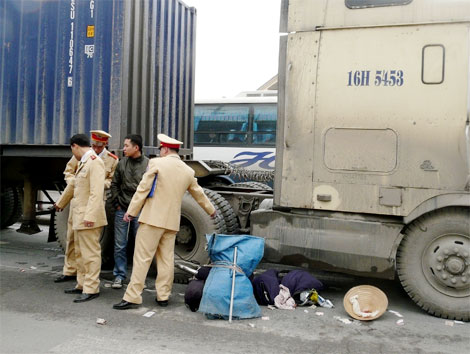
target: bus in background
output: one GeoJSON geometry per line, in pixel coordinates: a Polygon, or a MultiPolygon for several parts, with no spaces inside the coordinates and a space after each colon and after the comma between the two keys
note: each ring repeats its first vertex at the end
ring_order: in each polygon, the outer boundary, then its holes
{"type": "Polygon", "coordinates": [[[251,170],[274,171],[275,159],[276,126],[277,118],[277,96],[273,97],[238,97],[196,101],[194,112],[194,146],[193,151],[195,160],[216,160],[230,163],[236,166],[251,170]]]}

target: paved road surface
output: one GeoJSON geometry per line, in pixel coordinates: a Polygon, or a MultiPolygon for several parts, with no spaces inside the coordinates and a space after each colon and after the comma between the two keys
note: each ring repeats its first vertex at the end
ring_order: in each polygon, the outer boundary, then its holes
{"type": "MultiPolygon", "coordinates": [[[[429,316],[418,308],[407,296],[397,282],[368,279],[340,278],[329,282],[330,289],[321,292],[322,296],[331,300],[337,306],[333,309],[299,308],[293,311],[271,310],[263,306],[262,313],[270,320],[256,319],[233,322],[208,320],[200,313],[193,313],[185,308],[183,299],[184,285],[175,284],[170,304],[165,310],[154,303],[155,291],[144,290],[144,303],[142,308],[124,311],[113,310],[111,305],[120,301],[124,290],[115,290],[107,287],[112,276],[109,272],[102,272],[101,297],[88,303],[76,304],[72,302],[74,295],[64,295],[63,290],[74,283],[54,284],[53,279],[60,273],[63,262],[63,255],[57,243],[47,243],[47,227],[43,227],[43,232],[31,236],[19,234],[14,231],[18,224],[0,232],[0,353],[257,353],[470,353],[470,323],[460,324],[429,316]],[[342,306],[342,298],[349,288],[358,284],[371,284],[380,287],[388,296],[390,309],[403,315],[404,324],[400,326],[395,323],[401,318],[387,311],[380,319],[370,322],[353,321],[350,325],[341,322],[334,317],[348,318],[342,306]],[[108,320],[104,326],[96,324],[97,317],[108,320]],[[154,315],[149,318],[142,316],[149,311],[155,311],[154,315]],[[323,312],[324,316],[318,316],[315,312],[323,312]]],[[[151,288],[153,281],[149,276],[147,283],[151,288]]]]}

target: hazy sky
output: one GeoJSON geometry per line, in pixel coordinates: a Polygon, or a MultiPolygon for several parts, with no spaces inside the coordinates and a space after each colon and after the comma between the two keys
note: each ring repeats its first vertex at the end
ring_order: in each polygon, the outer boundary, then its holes
{"type": "Polygon", "coordinates": [[[195,99],[232,97],[243,91],[255,90],[260,86],[277,74],[278,65],[280,0],[183,0],[184,3],[197,9],[196,49],[196,70],[195,99]]]}

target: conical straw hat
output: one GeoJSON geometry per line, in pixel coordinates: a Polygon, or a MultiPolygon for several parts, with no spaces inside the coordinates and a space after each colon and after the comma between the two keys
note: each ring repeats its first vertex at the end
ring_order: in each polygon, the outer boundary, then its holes
{"type": "Polygon", "coordinates": [[[387,297],[383,291],[376,287],[368,285],[362,285],[351,288],[344,297],[343,302],[344,307],[346,311],[349,315],[355,319],[368,321],[369,320],[373,320],[379,318],[386,310],[388,306],[388,301],[387,297]],[[350,300],[350,298],[357,295],[357,300],[360,306],[360,310],[363,312],[370,313],[377,311],[379,312],[374,316],[368,317],[363,317],[357,314],[353,310],[353,306],[350,300]]]}

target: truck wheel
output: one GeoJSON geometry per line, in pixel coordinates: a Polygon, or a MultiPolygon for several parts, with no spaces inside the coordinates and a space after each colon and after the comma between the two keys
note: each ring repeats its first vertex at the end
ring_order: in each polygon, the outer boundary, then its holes
{"type": "Polygon", "coordinates": [[[230,187],[236,187],[247,188],[263,190],[272,191],[272,188],[268,185],[260,182],[248,181],[246,182],[241,182],[230,185],[230,187]]]}
{"type": "Polygon", "coordinates": [[[22,215],[23,211],[23,194],[21,188],[8,186],[2,189],[1,196],[1,229],[8,227],[19,221],[22,215]]]}
{"type": "Polygon", "coordinates": [[[11,225],[10,221],[12,217],[14,209],[15,201],[15,195],[13,187],[6,187],[1,189],[1,229],[3,229],[11,225]]]}
{"type": "Polygon", "coordinates": [[[10,220],[8,221],[11,225],[19,221],[20,220],[23,213],[23,197],[24,197],[22,188],[18,187],[14,187],[13,189],[14,193],[14,204],[12,214],[10,220]]]}
{"type": "MultiPolygon", "coordinates": [[[[204,235],[214,233],[226,233],[226,226],[223,217],[212,219],[198,204],[187,191],[182,200],[181,212],[180,229],[176,236],[175,249],[176,259],[181,259],[201,265],[206,264],[209,259],[206,247],[206,239],[204,235]]],[[[175,269],[175,282],[180,283],[187,283],[190,276],[182,270],[175,269]]],[[[223,215],[216,203],[215,206],[218,214],[223,215]]]]}
{"type": "Polygon", "coordinates": [[[59,244],[65,253],[67,242],[67,231],[68,219],[70,207],[70,205],[68,205],[60,212],[55,212],[54,223],[54,232],[56,237],[59,244]]]}
{"type": "Polygon", "coordinates": [[[219,211],[222,215],[225,222],[226,228],[226,233],[231,234],[235,233],[239,229],[239,225],[237,217],[234,212],[233,209],[226,199],[218,193],[208,189],[204,189],[205,194],[206,194],[213,204],[217,206],[219,211]]]}
{"type": "Polygon", "coordinates": [[[429,313],[438,317],[467,321],[470,319],[470,265],[470,225],[469,210],[461,208],[449,208],[444,210],[435,211],[420,218],[411,224],[406,231],[397,253],[397,269],[400,280],[404,288],[412,299],[423,309],[429,313]]]}

